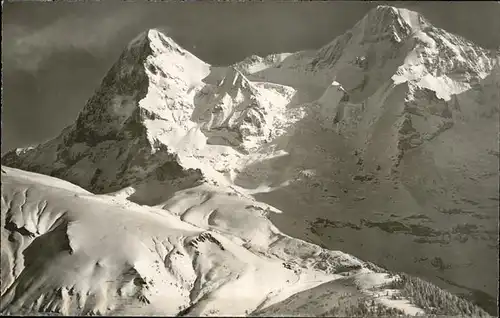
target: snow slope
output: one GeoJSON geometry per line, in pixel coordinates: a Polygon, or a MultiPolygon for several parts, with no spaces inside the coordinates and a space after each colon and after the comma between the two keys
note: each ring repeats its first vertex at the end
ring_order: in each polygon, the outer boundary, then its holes
{"type": "Polygon", "coordinates": [[[268,247],[278,228],[289,235],[332,249],[340,249],[389,268],[420,276],[454,292],[465,294],[491,312],[495,312],[497,232],[498,181],[499,57],[469,41],[433,26],[417,12],[379,5],[348,31],[317,50],[275,54],[265,57],[253,56],[227,67],[212,67],[184,49],[158,30],[150,30],[140,35],[129,44],[73,124],[52,140],[33,148],[12,150],[2,158],[2,164],[67,180],[91,192],[170,211],[181,219],[203,229],[238,237],[248,244],[268,247]],[[275,207],[272,213],[264,212],[267,208],[251,208],[255,199],[275,207]]]}
{"type": "MultiPolygon", "coordinates": [[[[368,269],[376,268],[342,252],[326,250],[282,234],[260,213],[262,209],[229,193],[215,193],[205,189],[192,196],[180,193],[162,209],[138,205],[109,195],[94,195],[69,183],[50,177],[3,167],[2,182],[1,234],[2,278],[0,311],[4,314],[24,314],[59,313],[65,315],[97,314],[104,315],[126,314],[131,315],[245,315],[274,305],[294,294],[353,275],[354,279],[344,288],[356,288],[356,281],[370,277],[380,286],[397,278],[368,269]],[[236,205],[247,206],[239,210],[213,210],[214,206],[221,207],[236,205]]],[[[356,291],[378,302],[382,299],[371,295],[374,286],[360,286],[356,291]]],[[[421,313],[419,308],[389,303],[385,306],[421,313]]],[[[330,308],[328,304],[322,309],[326,313],[330,308]]]]}

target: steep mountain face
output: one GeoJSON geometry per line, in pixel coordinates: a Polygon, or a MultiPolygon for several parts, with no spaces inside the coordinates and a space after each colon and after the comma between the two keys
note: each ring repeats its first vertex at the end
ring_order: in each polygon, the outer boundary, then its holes
{"type": "MultiPolygon", "coordinates": [[[[405,9],[398,9],[387,6],[380,6],[373,10],[359,22],[352,29],[319,50],[312,62],[313,69],[317,72],[326,72],[337,77],[337,81],[343,84],[346,89],[361,100],[371,95],[380,87],[380,83],[392,78],[396,84],[407,81],[414,82],[421,86],[435,90],[439,88],[436,84],[446,85],[450,80],[465,81],[484,77],[491,69],[492,64],[487,51],[464,39],[434,27],[423,17],[419,14],[405,9]],[[436,77],[436,83],[430,79],[436,77]]],[[[443,89],[449,94],[455,94],[458,88],[453,89],[453,85],[443,89]]]]}
{"type": "Polygon", "coordinates": [[[185,143],[182,139],[191,128],[188,114],[195,109],[191,99],[202,86],[202,79],[209,73],[209,66],[156,30],[150,30],[132,41],[104,78],[100,87],[85,106],[74,124],[68,127],[55,139],[34,149],[28,149],[20,156],[14,151],[4,157],[6,164],[14,165],[62,178],[80,185],[95,192],[102,193],[117,190],[157,173],[159,169],[165,168],[178,177],[189,177],[197,173],[201,178],[201,173],[196,171],[186,171],[179,165],[175,154],[179,143],[185,143]],[[22,160],[22,164],[15,162],[22,160]]]}
{"type": "MultiPolygon", "coordinates": [[[[418,275],[454,292],[465,294],[493,313],[496,307],[494,302],[498,232],[496,221],[498,198],[498,153],[500,58],[464,39],[433,26],[417,12],[380,5],[371,11],[350,30],[318,50],[276,54],[265,57],[253,56],[227,67],[212,67],[179,46],[171,39],[157,30],[149,30],[132,41],[105,77],[100,87],[85,106],[75,122],[54,139],[35,148],[14,150],[2,157],[2,164],[67,180],[89,191],[168,210],[194,226],[210,228],[226,235],[237,234],[247,242],[255,240],[262,246],[272,246],[269,236],[261,237],[257,228],[268,228],[267,221],[250,221],[256,226],[242,230],[232,218],[247,218],[253,198],[280,209],[283,213],[264,213],[282,232],[328,248],[340,249],[392,269],[418,275]],[[232,199],[225,198],[220,189],[232,194],[232,199]],[[224,215],[214,222],[214,216],[224,215]]],[[[281,308],[272,308],[259,314],[283,313],[281,308]]],[[[291,303],[302,304],[300,296],[291,303]]]]}
{"type": "Polygon", "coordinates": [[[256,76],[297,88],[302,95],[309,95],[310,102],[319,99],[334,79],[348,94],[338,108],[346,110],[348,116],[344,119],[336,118],[335,127],[342,129],[346,133],[358,135],[355,141],[357,147],[364,151],[368,143],[374,141],[380,151],[377,140],[381,140],[394,159],[391,163],[397,165],[405,150],[420,144],[453,125],[452,114],[447,102],[452,96],[470,89],[491,72],[496,62],[489,52],[464,39],[434,27],[418,13],[386,6],[379,6],[368,14],[350,30],[307,58],[299,58],[306,53],[300,52],[288,57],[274,68],[267,68],[256,72],[256,76]],[[387,127],[390,116],[392,138],[384,140],[373,135],[380,119],[383,123],[379,126],[387,127]],[[288,77],[294,77],[302,80],[293,79],[290,83],[288,77]],[[275,74],[283,74],[282,79],[275,74]]]}
{"type": "Polygon", "coordinates": [[[197,102],[200,106],[196,108],[192,116],[193,120],[201,124],[203,133],[208,137],[208,144],[216,144],[220,143],[251,150],[263,143],[271,140],[276,137],[279,132],[275,131],[288,122],[285,117],[286,107],[296,91],[286,86],[264,83],[252,83],[239,71],[233,67],[228,67],[225,71],[224,77],[215,85],[206,85],[201,91],[202,95],[198,97],[197,102]]]}
{"type": "Polygon", "coordinates": [[[277,185],[287,182],[287,186],[270,192],[257,194],[257,198],[286,211],[286,215],[273,215],[273,221],[283,230],[328,247],[338,247],[387,266],[416,273],[456,292],[467,294],[495,313],[496,286],[490,278],[497,276],[498,229],[496,220],[498,209],[498,80],[498,58],[464,39],[433,27],[416,13],[387,7],[379,7],[371,12],[352,29],[315,53],[301,52],[288,57],[281,65],[256,72],[258,78],[291,85],[309,102],[303,105],[309,114],[294,125],[290,133],[276,142],[287,155],[260,161],[246,167],[236,180],[239,185],[264,184],[277,185]],[[412,257],[404,256],[405,250],[412,250],[412,257]]]}

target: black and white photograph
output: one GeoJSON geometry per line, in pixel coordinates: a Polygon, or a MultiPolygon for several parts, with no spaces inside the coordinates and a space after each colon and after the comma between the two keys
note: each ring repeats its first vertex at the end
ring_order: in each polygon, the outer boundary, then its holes
{"type": "Polygon", "coordinates": [[[21,316],[320,317],[498,317],[499,274],[500,1],[166,1],[2,1],[1,213],[0,224],[0,315],[21,316]]]}

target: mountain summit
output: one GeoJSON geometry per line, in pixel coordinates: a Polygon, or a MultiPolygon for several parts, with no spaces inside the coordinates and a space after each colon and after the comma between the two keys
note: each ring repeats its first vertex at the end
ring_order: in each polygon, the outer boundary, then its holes
{"type": "Polygon", "coordinates": [[[421,86],[436,90],[443,86],[443,94],[457,94],[467,87],[459,88],[455,87],[449,82],[460,82],[465,83],[475,79],[483,78],[490,72],[493,65],[489,52],[460,37],[433,26],[419,14],[413,11],[386,6],[379,6],[372,10],[359,22],[352,29],[320,49],[312,61],[313,69],[320,73],[327,69],[329,74],[355,95],[359,95],[358,99],[363,99],[374,93],[378,83],[393,79],[395,83],[409,81],[421,86]],[[429,83],[430,78],[435,78],[437,83],[429,83]]]}
{"type": "MultiPolygon", "coordinates": [[[[187,51],[183,49],[171,39],[156,30],[149,30],[140,35],[130,43],[104,78],[101,85],[79,114],[75,123],[64,130],[61,135],[45,144],[25,153],[28,157],[23,161],[30,165],[30,169],[69,180],[97,192],[106,192],[120,189],[144,178],[166,161],[172,161],[175,167],[174,151],[178,142],[182,139],[188,130],[194,127],[189,118],[194,109],[193,98],[203,86],[202,80],[209,72],[209,66],[187,51]],[[38,155],[43,152],[43,159],[38,155]]],[[[11,152],[4,157],[8,161],[17,153],[11,152]]]]}

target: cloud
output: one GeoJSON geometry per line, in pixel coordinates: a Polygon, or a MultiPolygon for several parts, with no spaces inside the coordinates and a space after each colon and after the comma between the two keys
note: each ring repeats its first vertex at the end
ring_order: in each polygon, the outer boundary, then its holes
{"type": "Polygon", "coordinates": [[[74,49],[87,50],[97,54],[102,53],[109,47],[109,43],[113,41],[124,27],[142,19],[145,13],[124,9],[115,11],[111,14],[104,12],[95,15],[89,19],[88,15],[84,18],[67,15],[39,29],[34,29],[18,24],[4,24],[4,37],[3,54],[4,62],[11,67],[28,71],[37,71],[45,60],[54,53],[74,49]]]}

